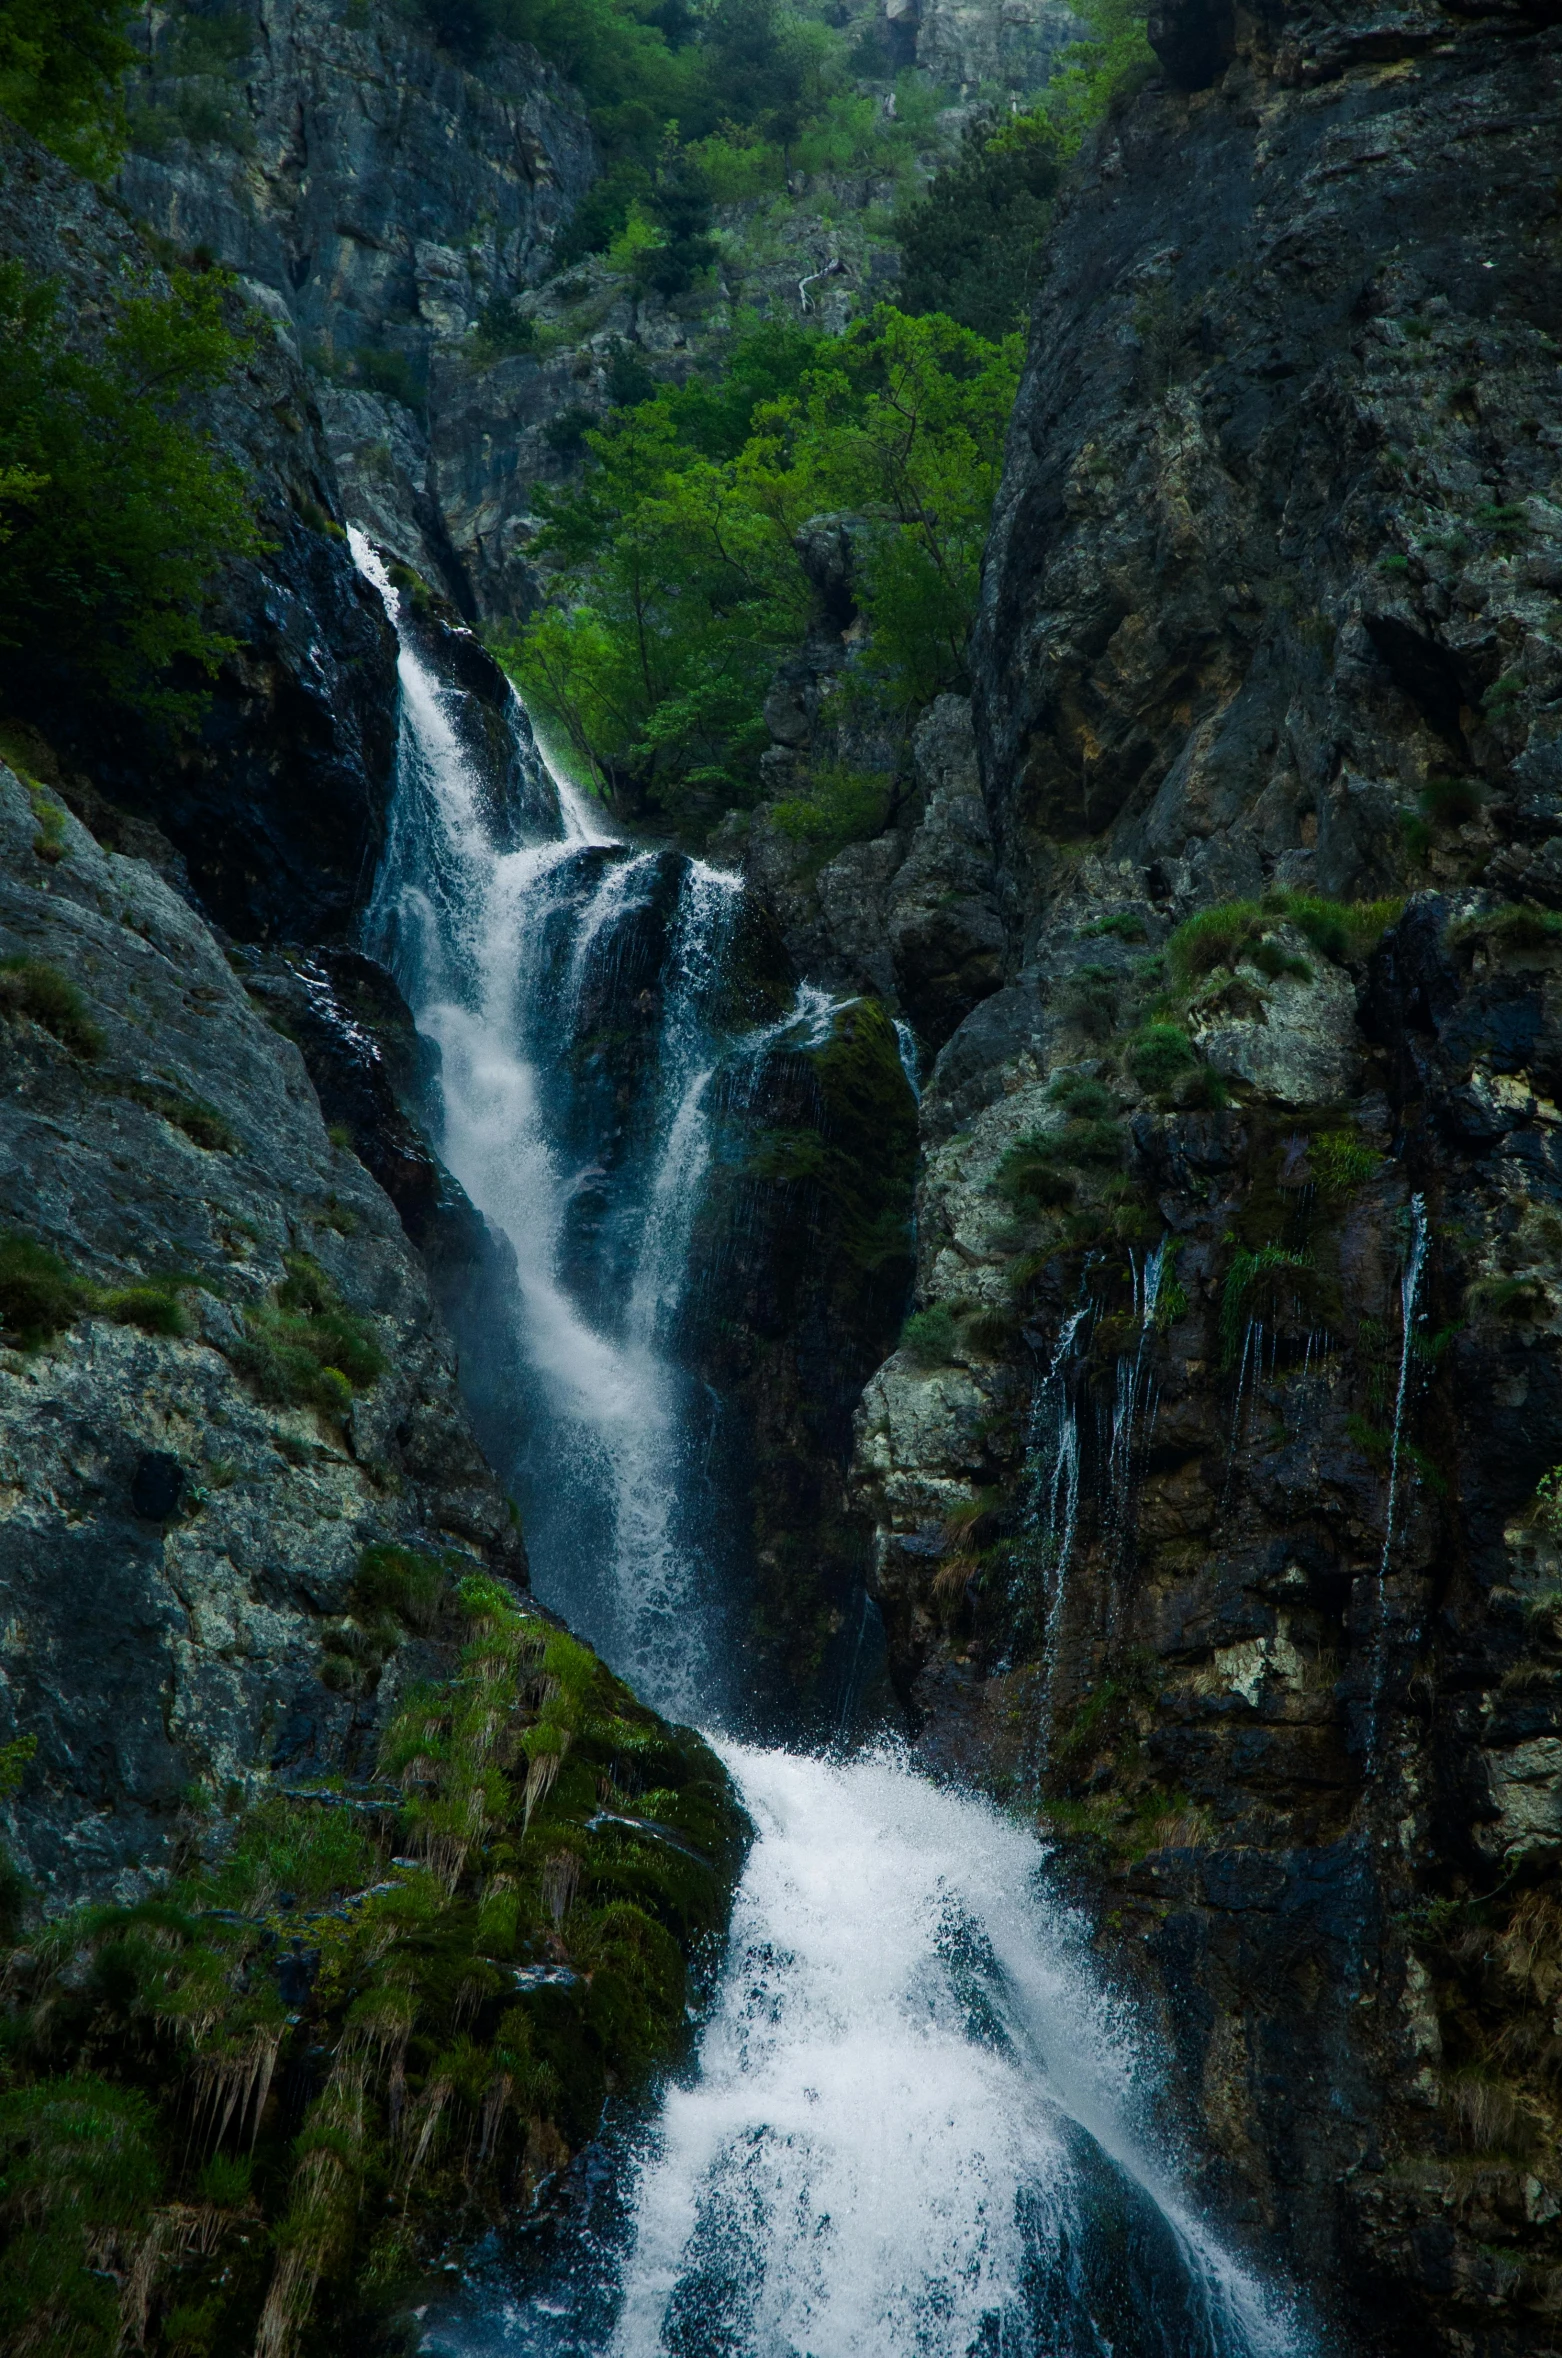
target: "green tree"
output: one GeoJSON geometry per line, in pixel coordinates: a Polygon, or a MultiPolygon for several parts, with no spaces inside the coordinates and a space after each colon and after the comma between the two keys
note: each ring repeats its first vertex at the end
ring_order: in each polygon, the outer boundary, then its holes
{"type": "Polygon", "coordinates": [[[109,170],[119,149],[121,116],[115,83],[134,55],[120,31],[127,13],[129,0],[0,0],[0,111],[79,168],[97,176],[109,170]]]}
{"type": "Polygon", "coordinates": [[[123,301],[95,356],[67,346],[57,328],[57,291],[12,263],[0,264],[0,533],[7,545],[0,577],[0,680],[54,672],[174,718],[189,716],[200,702],[189,675],[212,672],[235,642],[210,628],[202,612],[209,585],[223,560],[255,553],[261,544],[246,480],[237,464],[215,452],[194,411],[199,396],[224,378],[242,357],[246,339],[227,322],[230,283],[220,274],[176,274],[167,292],[140,291],[123,301]]]}
{"type": "Polygon", "coordinates": [[[979,566],[1019,364],[1019,339],[989,342],[943,317],[911,319],[886,307],[838,339],[765,324],[737,338],[717,383],[697,382],[618,413],[586,439],[591,457],[580,489],[551,499],[537,549],[555,563],[556,593],[544,611],[500,649],[531,699],[557,723],[603,790],[632,810],[658,810],[692,830],[723,804],[755,800],[766,741],[760,710],[776,660],[803,635],[813,598],[794,540],[801,524],[822,511],[849,511],[861,560],[858,595],[870,632],[853,677],[906,721],[941,688],[963,685],[979,566]]]}
{"type": "Polygon", "coordinates": [[[902,214],[897,225],[902,254],[899,300],[908,313],[942,312],[985,335],[1002,335],[1020,323],[1036,282],[1053,198],[1062,170],[1062,137],[1043,114],[1029,114],[996,128],[990,120],[968,128],[958,155],[902,214]]]}

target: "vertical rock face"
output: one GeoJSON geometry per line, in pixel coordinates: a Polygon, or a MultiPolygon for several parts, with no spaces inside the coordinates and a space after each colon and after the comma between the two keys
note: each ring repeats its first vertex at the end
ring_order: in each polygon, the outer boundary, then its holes
{"type": "Polygon", "coordinates": [[[1554,1110],[1562,616],[1562,41],[1540,15],[1374,19],[1181,8],[1151,23],[1168,84],[1124,106],[1101,131],[1055,223],[986,571],[973,714],[1008,963],[944,1045],[923,1097],[918,1319],[864,1395],[855,1461],[896,1673],[931,1756],[1039,1804],[1164,2018],[1224,2203],[1385,2346],[1514,2353],[1547,2343],[1562,2262],[1553,2008],[1562,1955],[1562,1709],[1551,1470],[1562,1457],[1556,1288],[1562,1212],[1554,1110]]]}
{"type": "Polygon", "coordinates": [[[203,244],[265,292],[304,346],[347,358],[361,348],[384,349],[419,362],[434,339],[464,332],[486,301],[533,283],[548,258],[553,235],[592,176],[594,156],[579,100],[534,51],[501,41],[471,69],[438,47],[413,10],[342,11],[319,0],[270,0],[263,13],[238,12],[222,21],[249,38],[208,80],[232,111],[229,134],[190,138],[178,114],[166,111],[190,75],[177,30],[154,47],[133,97],[134,147],[119,183],[134,212],[186,249],[203,244]]]}
{"type": "Polygon", "coordinates": [[[414,8],[342,11],[319,0],[283,0],[281,5],[227,12],[203,41],[203,20],[151,21],[152,41],[131,99],[131,147],[118,186],[133,211],[184,250],[202,248],[236,271],[317,373],[316,389],[354,518],[470,612],[477,601],[499,611],[525,602],[524,579],[491,502],[514,454],[502,429],[498,453],[483,450],[485,419],[470,436],[471,370],[435,364],[436,349],[465,337],[489,302],[512,297],[547,274],[554,237],[597,168],[580,100],[532,49],[502,40],[464,61],[438,45],[414,8]]]}
{"type": "MultiPolygon", "coordinates": [[[[381,845],[394,765],[396,714],[395,645],[378,600],[354,568],[341,525],[336,474],[307,376],[267,325],[234,301],[233,323],[256,331],[238,375],[203,402],[202,423],[216,445],[245,468],[268,545],[254,561],[231,565],[216,587],[214,619],[238,644],[215,678],[200,729],[173,745],[126,708],[83,707],[76,685],[40,646],[16,690],[24,713],[40,724],[71,770],[88,773],[98,796],[155,823],[183,857],[185,877],[204,907],[233,933],[299,940],[343,931],[370,882],[381,845]]],[[[59,287],[61,314],[88,350],[125,291],[166,285],[147,242],[97,190],[17,133],[0,158],[0,251],[59,287]]]]}
{"type": "Polygon", "coordinates": [[[7,962],[0,1045],[6,1076],[0,1174],[0,1305],[6,1325],[0,1400],[0,1613],[5,1627],[0,1739],[41,1738],[6,1834],[50,1905],[111,1888],[128,1897],[165,1869],[190,1829],[182,1813],[191,1786],[244,1795],[266,1778],[372,1765],[374,1733],[407,1677],[427,1670],[415,1640],[377,1678],[354,1617],[354,1584],[365,1549],[395,1543],[525,1578],[525,1551],[466,1421],[449,1344],[394,1208],[345,1144],[328,1135],[298,1047],[267,1024],[198,917],[143,861],[106,852],[43,791],[0,769],[0,947],[7,962]],[[310,1359],[311,1310],[333,1324],[310,1359]]]}

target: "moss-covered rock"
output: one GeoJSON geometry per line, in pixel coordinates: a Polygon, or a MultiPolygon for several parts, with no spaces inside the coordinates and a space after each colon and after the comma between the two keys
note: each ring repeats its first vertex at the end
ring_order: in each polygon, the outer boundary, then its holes
{"type": "Polygon", "coordinates": [[[151,2352],[255,2345],[280,2357],[376,2336],[450,2242],[525,2204],[597,2127],[605,2098],[674,2056],[685,2034],[687,1991],[722,1931],[749,1830],[725,1770],[699,1738],[647,1712],[586,1648],[487,1577],[432,1584],[417,1560],[380,1549],[360,1569],[360,1604],[412,1615],[444,1659],[444,1674],[410,1689],[386,1729],[373,1782],[269,1788],[232,1816],[194,1795],[186,1811],[183,1871],[156,1897],[83,1910],[37,1927],[8,1975],[0,2114],[0,2320],[78,2358],[109,2358],[126,2336],[151,2352]]]}

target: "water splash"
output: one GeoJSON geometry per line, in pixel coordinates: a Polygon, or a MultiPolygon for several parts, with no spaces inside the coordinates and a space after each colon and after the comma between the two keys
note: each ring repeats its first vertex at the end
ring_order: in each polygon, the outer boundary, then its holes
{"type": "Polygon", "coordinates": [[[1417,1298],[1430,1236],[1424,1196],[1416,1192],[1410,1199],[1411,1240],[1400,1277],[1402,1334],[1391,1441],[1384,1537],[1375,1583],[1374,1654],[1366,1747],[1369,1764],[1375,1756],[1383,1686],[1387,1675],[1387,1607],[1386,1584],[1394,1537],[1398,1488],[1398,1471],[1414,1334],[1417,1298]]]}
{"type": "MultiPolygon", "coordinates": [[[[890,1753],[838,1763],[734,1747],[725,1752],[759,1832],[737,1899],[728,1962],[688,2082],[672,2089],[637,2161],[610,2358],[1103,2358],[1279,2358],[1304,2346],[1292,2315],[1227,2254],[1185,2194],[1158,2119],[1159,2091],[1132,2013],[1101,1987],[1083,1923],[1053,1896],[1036,1840],[984,1801],[934,1786],[890,1753]]],[[[463,2358],[533,2358],[602,2345],[575,2340],[570,2288],[556,2286],[500,2323],[479,2292],[474,2320],[435,2336],[434,2349],[463,2358]]]]}

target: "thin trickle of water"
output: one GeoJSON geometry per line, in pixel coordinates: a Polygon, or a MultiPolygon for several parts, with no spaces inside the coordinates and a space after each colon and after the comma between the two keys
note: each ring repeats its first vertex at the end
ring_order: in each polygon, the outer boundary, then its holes
{"type": "Polygon", "coordinates": [[[1157,1311],[1169,1239],[1164,1235],[1145,1259],[1142,1269],[1130,1252],[1130,1264],[1138,1326],[1135,1348],[1118,1357],[1115,1394],[1108,1454],[1107,1495],[1102,1517],[1114,1574],[1119,1569],[1132,1537],[1134,1485],[1138,1455],[1147,1444],[1158,1403],[1158,1387],[1148,1378],[1146,1360],[1157,1311]]]}
{"type": "Polygon", "coordinates": [[[1410,1199],[1411,1238],[1400,1280],[1402,1328],[1401,1347],[1392,1430],[1384,1538],[1376,1579],[1374,1627],[1374,1660],[1368,1722],[1368,1760],[1375,1751],[1383,1681],[1386,1675],[1386,1585],[1395,1529],[1399,1462],[1419,1288],[1428,1246],[1429,1230],[1424,1196],[1417,1192],[1410,1199]]]}
{"type": "Polygon", "coordinates": [[[920,1104],[921,1096],[918,1048],[914,1033],[908,1021],[902,1016],[895,1019],[894,1027],[901,1065],[914,1099],[920,1104]]]}
{"type": "Polygon", "coordinates": [[[1068,1582],[1078,1518],[1080,1483],[1080,1445],[1077,1400],[1069,1372],[1077,1335],[1090,1314],[1088,1305],[1074,1310],[1061,1326],[1048,1368],[1036,1386],[1029,1421],[1024,1522],[1027,1545],[1025,1579],[1033,1578],[1038,1561],[1043,1582],[1045,1667],[1040,1710],[1031,1750],[1029,1781],[1036,1787],[1049,1766],[1059,1681],[1060,1657],[1067,1624],[1068,1582]]]}

